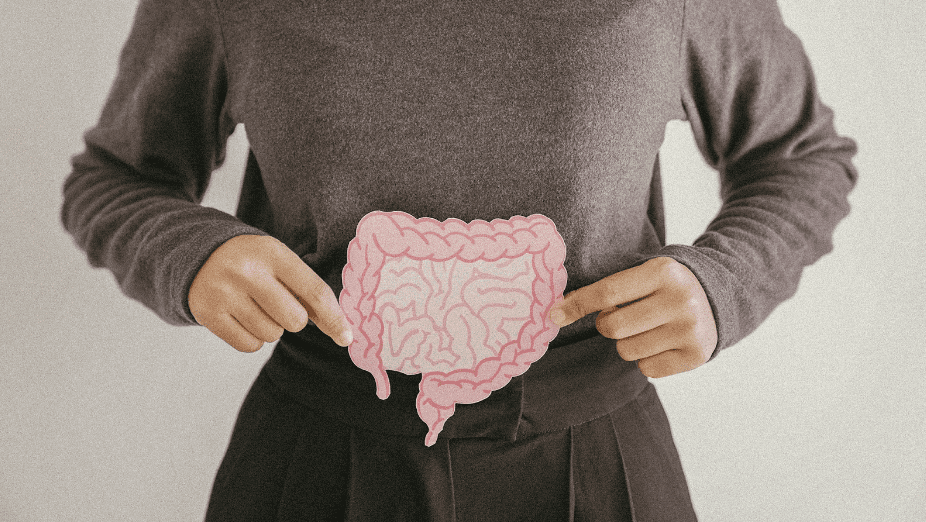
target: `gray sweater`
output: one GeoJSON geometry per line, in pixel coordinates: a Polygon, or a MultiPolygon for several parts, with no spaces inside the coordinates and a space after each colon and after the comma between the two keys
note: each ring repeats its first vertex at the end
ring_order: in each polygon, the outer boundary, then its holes
{"type": "MultiPolygon", "coordinates": [[[[73,170],[64,187],[63,223],[93,264],[111,269],[126,294],[144,303],[170,324],[194,324],[185,299],[195,274],[216,247],[238,234],[271,234],[286,243],[339,294],[346,248],[361,217],[372,210],[401,210],[418,217],[490,220],[540,212],[554,220],[567,245],[568,292],[655,256],[669,256],[687,265],[703,284],[717,320],[720,349],[739,341],[795,290],[802,269],[830,250],[832,230],[848,212],[847,195],[855,181],[853,142],[834,133],[831,112],[818,99],[811,70],[798,39],[784,26],[774,0],[477,1],[471,2],[334,2],[215,0],[142,0],[113,86],[98,124],[86,134],[86,150],[73,158],[73,170]],[[720,172],[723,207],[694,245],[665,245],[658,154],[667,121],[687,119],[705,159],[720,172]],[[251,150],[237,216],[199,205],[213,170],[222,160],[226,139],[237,123],[245,125],[251,150]]],[[[553,347],[594,335],[593,316],[562,330],[553,347]]]]}

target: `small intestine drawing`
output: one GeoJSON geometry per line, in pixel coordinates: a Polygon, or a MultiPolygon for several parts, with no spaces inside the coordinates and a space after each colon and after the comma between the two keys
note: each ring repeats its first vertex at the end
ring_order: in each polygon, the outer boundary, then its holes
{"type": "Polygon", "coordinates": [[[353,328],[354,341],[347,350],[354,364],[374,375],[377,396],[384,400],[390,393],[387,369],[411,375],[423,374],[415,407],[428,428],[425,445],[433,446],[447,419],[454,414],[455,405],[479,402],[526,370],[541,357],[560,329],[547,318],[550,307],[562,298],[566,283],[565,244],[551,220],[541,214],[467,223],[453,218],[442,222],[429,218],[415,218],[404,212],[373,212],[364,216],[358,224],[356,237],[348,245],[348,261],[342,273],[343,287],[339,302],[353,328]]]}
{"type": "Polygon", "coordinates": [[[427,259],[414,260],[406,257],[394,257],[387,260],[382,269],[378,288],[374,292],[375,305],[374,312],[380,316],[384,324],[382,357],[385,369],[410,374],[451,371],[457,368],[474,368],[477,361],[499,355],[503,346],[516,340],[521,329],[530,320],[530,307],[534,297],[527,291],[536,277],[531,265],[531,254],[526,254],[516,258],[503,258],[494,262],[481,260],[467,263],[456,259],[443,263],[427,259]]]}

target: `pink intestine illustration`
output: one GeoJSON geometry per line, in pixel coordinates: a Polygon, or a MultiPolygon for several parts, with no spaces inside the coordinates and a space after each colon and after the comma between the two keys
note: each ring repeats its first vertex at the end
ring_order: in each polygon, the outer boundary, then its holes
{"type": "Polygon", "coordinates": [[[347,350],[354,364],[374,375],[377,396],[384,400],[391,394],[387,369],[409,374],[423,374],[415,407],[428,428],[425,445],[432,446],[457,405],[479,402],[525,371],[544,354],[559,330],[548,318],[549,307],[562,298],[568,276],[564,267],[565,243],[551,220],[541,214],[467,223],[453,218],[442,222],[429,218],[416,218],[404,212],[373,212],[363,217],[348,248],[348,260],[342,274],[341,306],[353,328],[354,341],[347,350]]]}

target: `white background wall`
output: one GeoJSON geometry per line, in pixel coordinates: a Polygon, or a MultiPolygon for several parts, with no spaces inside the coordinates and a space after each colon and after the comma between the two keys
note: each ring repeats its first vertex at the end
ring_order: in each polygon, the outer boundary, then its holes
{"type": "MultiPolygon", "coordinates": [[[[787,22],[803,39],[814,64],[824,100],[836,110],[838,130],[859,140],[861,182],[852,196],[853,214],[838,229],[835,252],[807,271],[798,295],[783,306],[753,335],[700,370],[656,382],[670,414],[701,521],[926,521],[926,285],[921,258],[926,249],[924,166],[926,162],[926,108],[921,91],[926,85],[926,4],[916,1],[780,0],[787,22]]],[[[200,520],[214,473],[222,455],[241,399],[269,351],[240,355],[201,328],[168,327],[140,305],[123,297],[108,273],[91,269],[58,224],[61,184],[69,169],[68,157],[82,149],[81,133],[95,122],[114,73],[117,56],[129,28],[135,4],[126,0],[0,0],[0,385],[0,521],[200,520]]],[[[691,242],[717,209],[715,175],[704,167],[683,124],[671,126],[664,152],[671,241],[691,242]]],[[[233,139],[231,158],[209,194],[208,204],[233,210],[246,144],[239,132],[233,139]]]]}

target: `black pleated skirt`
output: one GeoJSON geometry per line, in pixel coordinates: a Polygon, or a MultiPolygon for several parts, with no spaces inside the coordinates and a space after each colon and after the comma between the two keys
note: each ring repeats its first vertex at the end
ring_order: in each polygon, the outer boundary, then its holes
{"type": "MultiPolygon", "coordinates": [[[[289,385],[272,377],[273,358],[257,378],[242,407],[229,446],[216,477],[207,512],[206,521],[520,521],[692,521],[696,519],[667,418],[653,386],[647,382],[613,410],[563,426],[529,423],[525,411],[517,434],[510,437],[484,436],[454,437],[452,429],[441,435],[434,446],[425,447],[421,433],[400,435],[367,429],[363,422],[344,422],[326,409],[286,390],[289,385]]],[[[568,411],[555,416],[569,418],[568,411]]]]}

